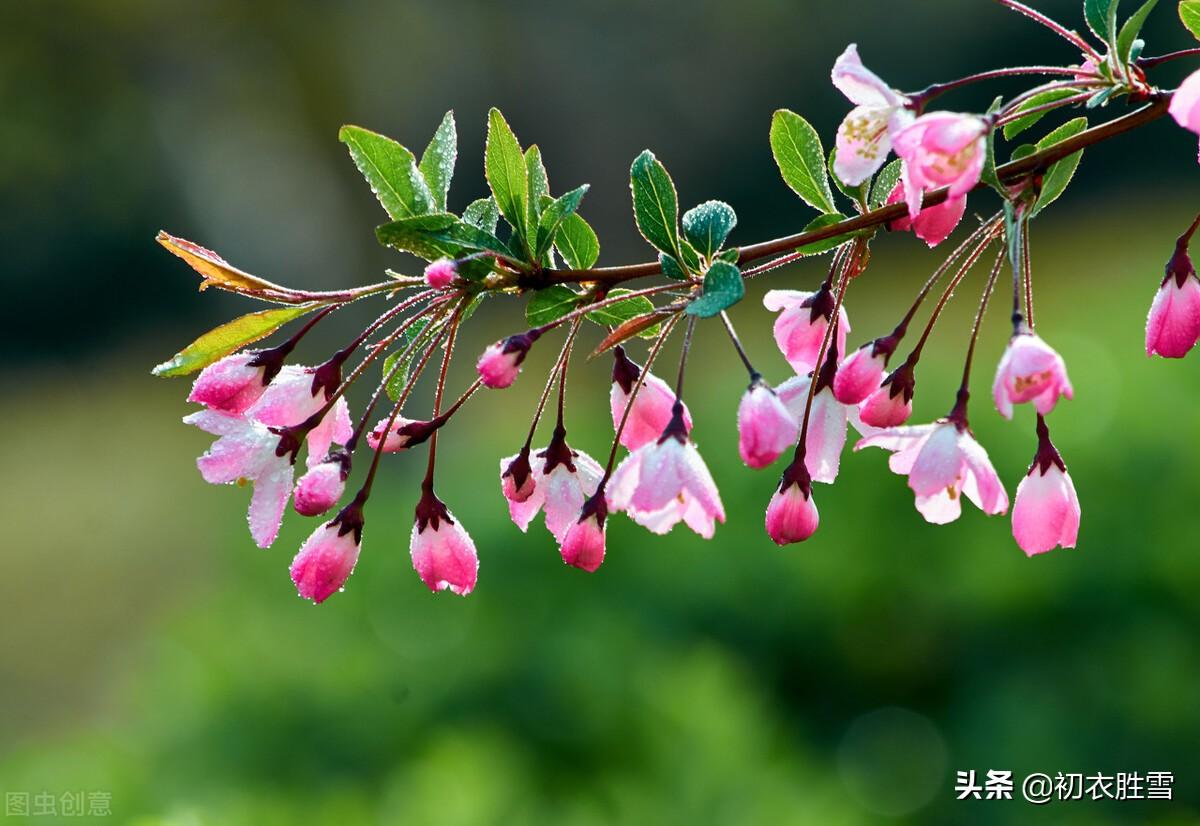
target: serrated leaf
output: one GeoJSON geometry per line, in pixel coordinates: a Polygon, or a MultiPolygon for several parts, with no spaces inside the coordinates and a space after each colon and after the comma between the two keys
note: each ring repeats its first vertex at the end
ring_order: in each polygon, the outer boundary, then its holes
{"type": "Polygon", "coordinates": [[[1084,11],[1085,21],[1094,34],[1107,44],[1111,42],[1113,33],[1110,27],[1110,20],[1115,18],[1117,0],[1084,0],[1084,11]]]}
{"type": "Polygon", "coordinates": [[[391,401],[397,402],[408,381],[416,350],[412,345],[427,330],[428,318],[420,318],[408,326],[393,345],[399,348],[386,357],[382,366],[382,374],[386,382],[385,391],[391,401]]]}
{"type": "Polygon", "coordinates": [[[169,251],[189,264],[203,279],[200,285],[200,291],[213,287],[272,302],[288,304],[302,304],[311,300],[311,295],[279,285],[245,272],[231,265],[216,253],[190,241],[159,231],[155,240],[169,251]]]}
{"type": "Polygon", "coordinates": [[[339,132],[339,140],[347,145],[353,161],[368,182],[380,203],[391,218],[398,219],[429,213],[436,209],[435,199],[411,152],[396,141],[358,126],[346,125],[339,132]]]}
{"type": "Polygon", "coordinates": [[[651,313],[628,320],[607,335],[589,356],[594,357],[603,353],[615,346],[622,343],[635,336],[641,335],[652,329],[657,329],[657,324],[673,315],[673,310],[659,309],[651,313]]]}
{"type": "Polygon", "coordinates": [[[499,222],[499,212],[494,200],[490,197],[475,200],[463,210],[462,221],[494,235],[499,222]]]}
{"type": "MultiPolygon", "coordinates": [[[[459,258],[474,252],[494,252],[507,257],[512,257],[512,253],[505,244],[490,233],[462,221],[446,212],[395,221],[376,228],[376,235],[380,242],[387,246],[413,253],[430,261],[440,257],[459,258]]],[[[466,271],[460,268],[460,275],[465,275],[466,271]]]]}
{"type": "Polygon", "coordinates": [[[745,293],[744,281],[738,267],[723,261],[715,261],[705,274],[702,294],[689,303],[685,311],[689,314],[704,318],[714,316],[741,300],[745,293]]]}
{"type": "MultiPolygon", "coordinates": [[[[1018,107],[1017,112],[1025,111],[1080,94],[1080,90],[1076,88],[1066,88],[1049,90],[1032,96],[1018,107]]],[[[1022,132],[1033,126],[1045,116],[1051,110],[1044,110],[1019,117],[1005,124],[1003,128],[1003,133],[1006,140],[1011,140],[1022,132]]]]}
{"type": "Polygon", "coordinates": [[[571,269],[582,270],[591,268],[598,258],[600,247],[596,234],[587,221],[577,214],[570,214],[564,218],[555,236],[555,247],[571,269]]]}
{"type": "Polygon", "coordinates": [[[1147,1],[1130,16],[1121,28],[1117,36],[1116,42],[1118,59],[1123,63],[1128,64],[1134,42],[1138,37],[1147,17],[1159,0],[1145,0],[1147,1]]]}
{"type": "Polygon", "coordinates": [[[575,213],[584,196],[589,189],[589,185],[585,184],[550,202],[542,212],[538,223],[535,256],[539,258],[550,248],[564,220],[575,213]]]}
{"type": "Polygon", "coordinates": [[[650,150],[645,150],[636,158],[631,167],[631,188],[636,225],[645,239],[662,252],[677,255],[679,247],[677,226],[678,220],[678,201],[674,184],[666,170],[650,150]]]}
{"type": "MultiPolygon", "coordinates": [[[[1031,212],[1031,217],[1036,215],[1060,196],[1070,182],[1081,159],[1082,149],[1050,165],[1043,177],[1040,195],[1031,212]]],[[[1044,150],[1085,130],[1088,124],[1087,118],[1079,117],[1065,123],[1044,137],[1037,145],[1039,150],[1044,150]]]]}
{"type": "Polygon", "coordinates": [[[525,313],[528,324],[532,327],[539,327],[557,320],[574,310],[582,296],[564,285],[554,285],[535,291],[527,303],[525,313]]]}
{"type": "MultiPolygon", "coordinates": [[[[802,245],[796,249],[796,252],[808,255],[819,254],[833,249],[854,237],[856,233],[849,233],[842,235],[836,236],[802,245]]],[[[845,216],[837,212],[819,216],[811,221],[804,228],[803,232],[812,232],[847,220],[845,216]]]]}
{"type": "Polygon", "coordinates": [[[498,209],[511,226],[517,239],[523,242],[528,236],[528,175],[525,157],[515,135],[498,109],[489,110],[489,118],[485,157],[485,173],[498,209]]]}
{"type": "MultiPolygon", "coordinates": [[[[648,297],[641,295],[606,305],[585,315],[587,319],[601,326],[618,326],[630,320],[654,311],[655,307],[648,297]]],[[[608,292],[606,299],[612,299],[633,292],[630,290],[617,288],[608,292]]],[[[639,334],[645,337],[653,337],[657,330],[657,325],[641,331],[639,334]]]]}
{"type": "MultiPolygon", "coordinates": [[[[996,172],[995,159],[995,128],[990,128],[986,131],[984,154],[984,161],[979,180],[991,187],[1003,197],[1007,197],[1007,191],[1000,181],[996,172]]],[[[987,115],[994,115],[1002,109],[1003,96],[997,96],[987,111],[987,115]]]]}
{"type": "Polygon", "coordinates": [[[457,158],[457,133],[452,109],[446,113],[441,123],[423,153],[418,167],[424,178],[432,195],[436,209],[442,211],[446,209],[447,197],[457,158]]]}
{"type": "Polygon", "coordinates": [[[724,244],[729,234],[737,222],[736,214],[731,206],[719,200],[709,200],[685,212],[682,217],[682,229],[685,238],[698,253],[706,258],[711,258],[724,244]]]}
{"type": "Polygon", "coordinates": [[[887,164],[877,175],[872,186],[869,202],[869,206],[872,210],[877,209],[884,205],[895,186],[900,182],[902,166],[902,161],[896,159],[887,164]]]}
{"type": "Polygon", "coordinates": [[[677,280],[687,280],[688,276],[676,258],[665,253],[660,253],[658,257],[659,263],[663,273],[666,277],[677,280]]]}
{"type": "Polygon", "coordinates": [[[792,190],[810,205],[824,213],[836,212],[825,166],[825,156],[818,133],[803,117],[789,110],[781,109],[774,112],[770,130],[770,142],[775,160],[784,180],[792,190]]]}
{"type": "Polygon", "coordinates": [[[199,337],[169,360],[154,367],[151,374],[160,377],[174,377],[186,375],[202,369],[245,346],[269,335],[285,324],[324,305],[321,301],[308,304],[257,311],[232,320],[213,329],[199,337]]]}
{"type": "Polygon", "coordinates": [[[1198,40],[1200,40],[1200,0],[1181,0],[1178,6],[1178,15],[1185,28],[1198,40]]]}
{"type": "Polygon", "coordinates": [[[551,200],[548,177],[541,155],[540,148],[536,145],[532,145],[525,151],[525,160],[528,184],[528,224],[531,240],[538,225],[538,221],[543,209],[544,200],[551,200]]]}
{"type": "Polygon", "coordinates": [[[1037,147],[1032,144],[1023,144],[1014,148],[1010,156],[1010,160],[1015,161],[1033,154],[1037,152],[1037,147]]]}

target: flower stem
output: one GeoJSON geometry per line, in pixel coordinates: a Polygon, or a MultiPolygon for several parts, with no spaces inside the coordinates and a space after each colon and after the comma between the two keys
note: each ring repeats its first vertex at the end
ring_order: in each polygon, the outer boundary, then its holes
{"type": "Polygon", "coordinates": [[[720,317],[737,353],[747,370],[749,374],[751,384],[761,378],[761,374],[756,370],[750,361],[746,352],[726,312],[721,310],[720,317]]]}
{"type": "Polygon", "coordinates": [[[1099,57],[1098,53],[1082,36],[1060,24],[1043,14],[1015,0],[995,0],[1000,4],[1025,16],[1044,26],[1073,44],[1090,57],[1095,58],[1099,57]]]}

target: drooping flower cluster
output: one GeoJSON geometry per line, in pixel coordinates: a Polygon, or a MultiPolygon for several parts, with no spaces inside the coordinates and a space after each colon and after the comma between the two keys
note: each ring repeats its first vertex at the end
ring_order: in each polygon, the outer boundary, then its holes
{"type": "MultiPolygon", "coordinates": [[[[834,62],[830,80],[853,104],[837,130],[830,182],[819,138],[803,118],[781,109],[772,124],[771,146],[785,182],[823,215],[804,232],[762,244],[725,248],[738,219],[730,205],[711,199],[679,215],[676,191],[663,163],[646,150],[629,170],[635,222],[658,256],[654,262],[626,267],[595,267],[600,242],[578,211],[586,185],[554,198],[539,150],[524,150],[498,110],[489,112],[485,170],[491,192],[456,215],[446,205],[458,144],[450,113],[421,156],[360,127],[345,127],[340,135],[390,220],[376,230],[381,243],[426,260],[423,273],[341,291],[311,292],[280,286],[235,268],[210,250],[162,233],[158,240],[217,287],[283,306],[241,317],[203,336],[155,371],[168,376],[200,371],[187,400],[202,406],[183,420],[217,438],[196,462],[206,482],[252,486],[248,516],[251,538],[263,549],[275,543],[290,499],[300,516],[323,517],[293,558],[289,572],[300,596],[319,604],[344,587],[360,557],[366,509],[381,464],[428,451],[408,548],[414,572],[428,589],[467,596],[477,585],[480,555],[467,529],[433,490],[439,435],[475,391],[506,404],[523,370],[537,371],[533,348],[556,330],[566,333],[524,440],[515,451],[498,449],[500,497],[516,527],[526,533],[540,515],[566,566],[594,573],[606,559],[609,519],[622,514],[651,533],[666,534],[680,524],[709,539],[728,516],[720,492],[692,434],[714,426],[682,399],[693,333],[704,320],[719,317],[749,374],[736,415],[739,454],[745,466],[760,471],[788,458],[765,508],[765,533],[780,547],[810,539],[821,525],[813,485],[836,483],[848,440],[889,451],[888,467],[906,480],[921,518],[941,525],[960,518],[964,497],[987,516],[1009,513],[1009,492],[969,424],[970,375],[985,313],[1006,263],[1012,270],[1012,331],[994,374],[991,400],[1005,420],[1028,404],[1036,421],[1037,450],[1011,505],[1011,535],[1028,556],[1077,545],[1081,507],[1065,462],[1050,438],[1048,416],[1075,393],[1064,360],[1035,327],[1030,233],[1034,219],[1072,177],[1060,174],[1082,148],[1168,112],[1181,126],[1200,134],[1200,71],[1171,94],[1151,85],[1146,70],[1187,52],[1142,59],[1137,14],[1097,48],[1040,13],[1034,17],[1084,53],[1078,65],[997,69],[906,94],[864,66],[853,43],[834,62]],[[976,225],[922,286],[896,327],[851,349],[847,292],[867,272],[879,228],[912,233],[933,248],[948,239],[965,219],[969,193],[988,185],[1001,197],[1004,208],[976,225]],[[918,365],[945,308],[988,252],[996,251],[966,346],[961,381],[947,415],[914,426],[918,365]],[[774,318],[774,340],[790,371],[773,383],[755,368],[726,311],[745,296],[747,279],[817,252],[831,252],[827,276],[813,290],[769,289],[761,302],[774,318]],[[604,330],[596,354],[611,351],[611,444],[602,462],[567,441],[566,390],[575,348],[589,322],[604,330]],[[530,293],[527,328],[484,347],[458,400],[443,405],[461,330],[484,297],[530,293]],[[346,346],[317,367],[294,363],[292,353],[315,324],[338,307],[372,296],[386,296],[389,307],[346,346]],[[1086,105],[1090,112],[1119,97],[1144,105],[1112,128],[1071,129],[996,162],[995,130],[1009,139],[1054,111],[1086,105]],[[940,93],[976,82],[1031,74],[1055,77],[977,114],[927,109],[940,93]],[[686,322],[676,380],[670,384],[650,371],[680,322],[686,322]],[[379,379],[353,422],[346,395],[374,363],[379,379]],[[271,349],[246,349],[285,324],[312,314],[289,340],[271,349]],[[413,411],[413,387],[435,375],[432,410],[413,411]],[[929,295],[937,295],[916,341],[893,363],[929,295]],[[548,442],[533,446],[552,395],[558,407],[548,442]],[[661,272],[666,283],[631,291],[617,285],[661,272]],[[652,341],[641,365],[627,351],[639,335],[652,341]],[[364,479],[344,507],[349,481],[365,465],[364,479]]],[[[1200,281],[1187,251],[1200,217],[1178,239],[1146,321],[1146,354],[1181,359],[1200,341],[1200,281]]]]}

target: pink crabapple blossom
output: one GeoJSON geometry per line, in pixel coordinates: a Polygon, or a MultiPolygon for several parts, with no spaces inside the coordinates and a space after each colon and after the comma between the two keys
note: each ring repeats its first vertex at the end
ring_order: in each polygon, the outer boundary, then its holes
{"type": "Polygon", "coordinates": [[[477,371],[486,387],[493,389],[504,389],[512,385],[519,373],[522,364],[533,344],[541,334],[539,330],[531,330],[525,333],[511,336],[488,347],[477,361],[477,371]]]}
{"type": "Polygon", "coordinates": [[[306,516],[316,516],[324,513],[337,504],[343,494],[350,469],[350,455],[341,451],[335,451],[323,462],[308,470],[297,482],[294,493],[293,506],[297,513],[306,516]]]}
{"type": "MultiPolygon", "coordinates": [[[[944,241],[957,227],[966,212],[967,195],[949,197],[942,203],[922,209],[915,218],[907,217],[898,218],[887,224],[890,230],[902,232],[912,230],[914,234],[932,248],[944,241]]],[[[886,200],[887,204],[898,203],[905,200],[904,183],[899,181],[886,200]]]]}
{"type": "Polygon", "coordinates": [[[848,405],[856,405],[861,403],[880,387],[888,361],[898,343],[896,336],[892,335],[875,339],[854,351],[838,366],[833,385],[834,396],[842,403],[848,405]]]}
{"type": "MultiPolygon", "coordinates": [[[[247,409],[246,416],[265,425],[278,428],[300,426],[320,411],[327,403],[327,391],[317,384],[321,377],[319,368],[285,365],[256,402],[247,409]]],[[[306,438],[308,447],[307,465],[310,469],[323,461],[333,443],[344,444],[351,437],[352,427],[345,398],[338,398],[333,407],[316,426],[309,430],[306,438]]]]}
{"type": "MultiPolygon", "coordinates": [[[[626,419],[625,411],[643,368],[628,358],[623,347],[617,346],[614,350],[614,361],[610,394],[610,406],[614,429],[619,429],[623,417],[626,423],[620,434],[620,444],[632,451],[649,442],[657,440],[671,422],[673,407],[676,401],[674,392],[665,381],[649,372],[643,381],[626,419]]],[[[686,431],[690,432],[692,427],[692,417],[685,403],[683,409],[683,420],[686,431]]]]}
{"type": "Polygon", "coordinates": [[[798,421],[772,389],[762,379],[755,379],[744,394],[738,408],[737,418],[739,439],[739,453],[744,463],[751,468],[760,469],[770,465],[796,441],[799,428],[798,421]]]}
{"type": "MultiPolygon", "coordinates": [[[[792,290],[770,290],[764,295],[763,304],[766,309],[779,314],[774,323],[774,335],[778,347],[797,374],[802,375],[813,370],[834,308],[834,299],[828,284],[824,284],[815,293],[792,290]]],[[[846,311],[844,305],[838,309],[838,323],[835,336],[837,352],[844,353],[846,336],[850,329],[846,311]]]]}
{"type": "Polygon", "coordinates": [[[831,73],[832,82],[855,106],[845,117],[837,130],[834,170],[839,179],[850,186],[856,186],[867,180],[882,166],[892,147],[892,136],[913,121],[914,116],[908,107],[910,102],[862,64],[855,44],[850,44],[836,60],[831,73]]]}
{"type": "Polygon", "coordinates": [[[585,502],[577,518],[572,523],[566,532],[560,546],[560,552],[564,563],[590,573],[596,571],[603,562],[605,555],[605,525],[608,511],[604,491],[598,491],[585,502]]]}
{"type": "Polygon", "coordinates": [[[871,392],[859,408],[859,414],[863,423],[872,427],[883,428],[896,427],[907,421],[912,412],[912,401],[915,385],[912,366],[906,362],[886,377],[881,385],[871,392]]]}
{"type": "Polygon", "coordinates": [[[1200,336],[1200,283],[1187,249],[1192,235],[1200,224],[1200,215],[1195,222],[1176,242],[1176,248],[1166,267],[1166,273],[1154,298],[1147,318],[1145,342],[1147,355],[1157,355],[1167,358],[1182,358],[1193,348],[1200,336]]]}
{"type": "Polygon", "coordinates": [[[948,186],[948,199],[964,197],[979,182],[986,155],[986,136],[989,130],[988,122],[978,116],[946,112],[936,112],[921,116],[893,136],[895,152],[903,159],[902,180],[910,218],[916,219],[922,211],[922,198],[925,193],[948,186]]]}
{"type": "Polygon", "coordinates": [[[1029,332],[1022,332],[1012,337],[999,363],[993,386],[993,398],[998,411],[1006,418],[1011,419],[1014,404],[1031,402],[1039,414],[1048,414],[1055,406],[1060,396],[1072,399],[1073,391],[1062,357],[1038,336],[1029,332]]]}
{"type": "Polygon", "coordinates": [[[361,549],[362,517],[357,505],[352,505],[332,520],[315,529],[299,550],[290,566],[290,574],[300,596],[319,605],[342,588],[355,568],[361,549]]]}
{"type": "Polygon", "coordinates": [[[819,514],[812,495],[812,487],[802,462],[794,462],[783,475],[780,485],[771,498],[766,512],[765,525],[768,536],[779,546],[805,541],[815,533],[819,525],[819,514]]]}
{"type": "Polygon", "coordinates": [[[593,458],[568,446],[565,439],[565,431],[556,430],[551,442],[546,449],[536,453],[529,461],[529,474],[518,484],[514,474],[507,473],[521,457],[521,453],[501,460],[501,481],[512,520],[522,531],[526,531],[529,524],[539,511],[544,511],[546,527],[558,542],[562,543],[571,524],[577,520],[584,502],[595,492],[604,471],[593,458]]]}
{"type": "Polygon", "coordinates": [[[464,597],[471,592],[476,584],[478,569],[478,558],[473,539],[427,486],[418,504],[410,542],[410,552],[414,568],[425,585],[435,592],[447,589],[464,597]]]}
{"type": "Polygon", "coordinates": [[[1200,135],[1200,70],[1196,70],[1187,77],[1172,96],[1168,111],[1179,126],[1200,135]]]}
{"type": "Polygon", "coordinates": [[[452,284],[457,276],[457,269],[454,261],[446,258],[440,258],[427,265],[424,271],[424,280],[429,287],[436,289],[444,289],[452,284]]]}
{"type": "Polygon", "coordinates": [[[250,351],[227,356],[203,369],[195,381],[187,401],[202,404],[212,410],[235,415],[242,414],[262,396],[266,389],[268,380],[266,365],[258,364],[260,352],[250,351]]]}
{"type": "Polygon", "coordinates": [[[1012,524],[1013,535],[1019,547],[1029,556],[1046,552],[1056,547],[1075,548],[1080,523],[1081,511],[1074,484],[1061,457],[1050,441],[1045,422],[1039,417],[1038,426],[1039,446],[1033,463],[1018,486],[1013,507],[1012,524]]]}

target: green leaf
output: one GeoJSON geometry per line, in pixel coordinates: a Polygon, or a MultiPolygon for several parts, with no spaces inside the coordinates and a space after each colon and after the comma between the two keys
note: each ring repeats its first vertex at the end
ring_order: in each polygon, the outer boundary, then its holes
{"type": "Polygon", "coordinates": [[[647,241],[662,252],[677,255],[679,247],[677,226],[678,220],[678,200],[674,185],[667,171],[650,150],[645,150],[636,158],[631,167],[631,187],[635,219],[640,232],[647,241]]]}
{"type": "Polygon", "coordinates": [[[596,234],[585,220],[577,214],[570,214],[564,218],[555,236],[555,247],[571,269],[582,270],[592,267],[598,258],[600,247],[596,234]]]}
{"type": "Polygon", "coordinates": [[[421,157],[419,168],[433,196],[435,207],[443,212],[446,208],[447,196],[455,166],[457,154],[457,136],[453,110],[447,112],[421,157]]]}
{"type": "Polygon", "coordinates": [[[494,200],[490,197],[477,199],[467,206],[462,215],[462,221],[494,235],[498,224],[499,212],[494,200]]]}
{"type": "Polygon", "coordinates": [[[434,197],[411,152],[400,144],[384,136],[357,126],[346,125],[339,132],[339,140],[346,144],[353,160],[370,185],[377,198],[389,216],[396,220],[435,211],[436,205],[434,197]]]}
{"type": "Polygon", "coordinates": [[[896,185],[900,182],[902,165],[902,160],[896,159],[889,163],[878,173],[872,186],[869,202],[869,208],[876,209],[885,205],[887,199],[896,185]]]}
{"type": "Polygon", "coordinates": [[[399,348],[386,357],[382,366],[382,374],[386,382],[385,391],[392,402],[397,402],[408,381],[411,370],[411,366],[418,349],[412,347],[413,343],[425,332],[428,324],[428,318],[419,318],[408,326],[393,345],[399,348]],[[396,367],[403,359],[402,367],[396,367]],[[393,375],[393,368],[397,369],[393,375]]]}
{"type": "Polygon", "coordinates": [[[1178,15],[1182,23],[1197,40],[1200,40],[1200,0],[1182,0],[1178,6],[1178,15]]]}
{"type": "Polygon", "coordinates": [[[1037,147],[1032,144],[1021,144],[1013,149],[1009,159],[1015,161],[1033,154],[1037,152],[1037,147]]]}
{"type": "Polygon", "coordinates": [[[531,240],[538,225],[538,221],[543,209],[543,202],[550,199],[548,176],[541,155],[540,148],[536,145],[532,145],[525,151],[525,163],[527,172],[528,188],[528,224],[531,240]]]}
{"type": "MultiPolygon", "coordinates": [[[[495,252],[508,257],[513,257],[512,253],[504,243],[488,232],[458,219],[447,213],[436,213],[429,215],[399,220],[377,227],[376,234],[380,242],[388,246],[415,254],[430,261],[440,257],[459,258],[471,253],[484,251],[495,252]]],[[[460,268],[460,274],[467,274],[460,268]]]]}
{"type": "Polygon", "coordinates": [[[676,258],[665,253],[660,253],[658,257],[660,266],[664,275],[669,278],[676,280],[687,280],[688,276],[676,258]]]}
{"type": "Polygon", "coordinates": [[[745,293],[745,288],[741,273],[737,266],[723,261],[715,261],[705,275],[702,294],[687,306],[686,313],[704,318],[714,316],[741,300],[745,293]]]}
{"type": "Polygon", "coordinates": [[[709,200],[685,212],[682,217],[682,226],[684,237],[704,258],[711,258],[724,244],[731,230],[736,226],[737,218],[733,208],[720,200],[709,200]]]}
{"type": "Polygon", "coordinates": [[[1121,28],[1116,40],[1118,59],[1123,63],[1129,63],[1134,40],[1136,40],[1147,17],[1159,0],[1145,0],[1147,1],[1132,14],[1121,28]]]}
{"type": "MultiPolygon", "coordinates": [[[[1060,196],[1070,182],[1081,159],[1082,149],[1049,166],[1043,178],[1040,195],[1031,212],[1031,217],[1036,215],[1060,196]]],[[[1043,150],[1085,130],[1088,123],[1086,117],[1079,117],[1065,123],[1050,133],[1037,143],[1038,150],[1043,150]]]]}
{"type": "MultiPolygon", "coordinates": [[[[1049,90],[1032,96],[1018,107],[1017,111],[1021,112],[1074,96],[1079,95],[1081,90],[1074,88],[1049,90]]],[[[1005,124],[1003,128],[1003,133],[1006,140],[1011,140],[1016,136],[1034,125],[1051,111],[1045,110],[1019,117],[1005,124]]]]}
{"type": "MultiPolygon", "coordinates": [[[[633,297],[623,301],[618,301],[585,314],[588,319],[601,326],[617,326],[632,319],[654,311],[655,307],[647,296],[642,295],[633,297]]],[[[617,288],[609,291],[606,298],[610,299],[631,293],[631,290],[617,288]]],[[[639,335],[652,338],[657,330],[657,326],[643,331],[639,335]]]]}
{"type": "MultiPolygon", "coordinates": [[[[857,233],[852,232],[830,238],[805,244],[797,248],[796,252],[808,255],[820,254],[839,246],[854,237],[857,233]]],[[[819,216],[811,221],[804,227],[804,232],[811,232],[845,221],[847,217],[836,212],[819,216]]]]}
{"type": "Polygon", "coordinates": [[[512,227],[516,238],[521,242],[528,237],[528,198],[529,190],[527,166],[521,147],[510,127],[498,109],[489,110],[489,121],[485,154],[485,167],[486,177],[500,212],[512,227]]]}
{"type": "Polygon", "coordinates": [[[714,260],[721,260],[730,263],[737,264],[740,257],[740,251],[736,248],[732,248],[724,250],[715,256],[714,260]]]}
{"type": "Polygon", "coordinates": [[[1110,43],[1114,34],[1113,30],[1118,0],[1084,0],[1084,12],[1086,23],[1093,33],[1106,43],[1110,43]]]}
{"type": "Polygon", "coordinates": [[[564,285],[554,285],[535,292],[526,305],[526,317],[528,324],[532,327],[538,327],[552,322],[566,315],[577,307],[579,301],[582,296],[564,285]]]}
{"type": "MultiPolygon", "coordinates": [[[[1000,181],[996,172],[995,159],[995,150],[996,130],[989,127],[986,134],[985,143],[984,162],[980,177],[981,181],[991,187],[1003,197],[1007,197],[1007,190],[1000,181]]],[[[987,111],[987,115],[995,115],[1001,110],[1003,103],[1003,96],[997,96],[987,111]]]]}
{"type": "Polygon", "coordinates": [[[169,360],[154,367],[151,372],[157,377],[173,377],[186,375],[202,369],[249,344],[270,335],[283,325],[324,305],[321,301],[306,304],[265,310],[250,313],[223,324],[202,335],[169,360]]]}
{"type": "Polygon", "coordinates": [[[775,160],[783,178],[790,188],[810,205],[824,213],[836,212],[825,166],[825,156],[819,136],[814,128],[801,116],[788,110],[781,109],[774,113],[770,130],[770,142],[775,160]]]}
{"type": "Polygon", "coordinates": [[[550,202],[542,213],[538,223],[535,250],[535,257],[540,258],[552,245],[559,229],[566,218],[574,214],[590,186],[585,184],[550,202]]]}

